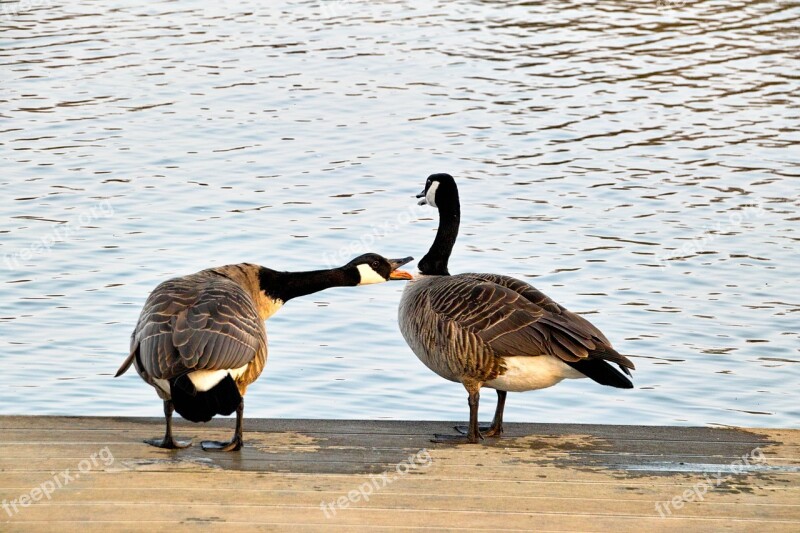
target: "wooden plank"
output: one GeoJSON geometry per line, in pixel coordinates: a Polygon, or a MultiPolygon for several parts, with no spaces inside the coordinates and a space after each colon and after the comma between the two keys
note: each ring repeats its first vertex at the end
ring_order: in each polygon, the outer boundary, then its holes
{"type": "MultiPolygon", "coordinates": [[[[356,480],[346,477],[315,480],[312,488],[306,480],[279,476],[255,479],[238,477],[221,479],[211,477],[183,476],[187,478],[176,486],[167,482],[173,479],[162,477],[163,483],[152,480],[150,475],[144,480],[133,477],[109,476],[110,480],[93,479],[91,485],[79,484],[58,490],[54,498],[56,503],[79,501],[159,502],[208,501],[219,503],[233,501],[246,502],[251,500],[266,501],[271,498],[287,496],[302,498],[313,494],[312,503],[318,503],[359,488],[370,480],[366,478],[356,480]]],[[[570,484],[556,483],[527,484],[485,481],[477,481],[463,484],[445,494],[467,500],[475,498],[522,500],[558,499],[563,500],[631,501],[649,503],[651,512],[655,500],[679,492],[674,486],[629,485],[625,484],[598,488],[597,484],[585,483],[570,484]]],[[[796,490],[774,487],[750,492],[744,491],[710,492],[699,505],[768,505],[797,507],[800,503],[800,495],[796,490]]],[[[437,498],[443,496],[438,490],[443,480],[439,478],[417,478],[404,480],[401,484],[387,487],[374,492],[375,497],[388,493],[400,497],[414,497],[437,498]]],[[[16,486],[11,484],[0,488],[0,501],[15,498],[30,489],[30,485],[16,486]]]]}
{"type": "Polygon", "coordinates": [[[754,520],[723,517],[680,517],[661,519],[658,515],[644,516],[632,514],[591,513],[576,509],[539,511],[461,510],[434,510],[426,508],[399,509],[376,506],[341,509],[326,516],[319,506],[259,505],[237,505],[215,506],[179,503],[174,505],[164,504],[155,509],[141,504],[114,504],[111,509],[104,502],[72,505],[54,504],[31,506],[14,518],[14,523],[43,520],[54,515],[63,521],[93,521],[97,519],[108,521],[110,512],[123,522],[138,519],[144,525],[158,512],[177,522],[188,521],[216,523],[223,522],[322,524],[334,520],[338,523],[363,526],[400,524],[433,527],[449,527],[459,523],[487,524],[498,521],[502,527],[520,528],[525,527],[534,528],[537,522],[546,527],[552,527],[556,521],[578,529],[590,519],[595,525],[616,522],[624,524],[638,523],[643,527],[664,522],[682,523],[680,527],[703,524],[708,528],[718,527],[720,522],[750,524],[752,528],[757,524],[791,526],[800,524],[800,521],[766,516],[754,520]]]}
{"type": "MultiPolygon", "coordinates": [[[[374,507],[341,510],[326,518],[318,506],[295,508],[286,506],[276,507],[240,506],[213,507],[182,504],[169,507],[163,515],[178,523],[190,521],[197,524],[219,524],[223,523],[325,525],[334,522],[338,525],[367,526],[389,526],[401,524],[406,527],[433,527],[444,528],[456,526],[484,525],[496,523],[502,528],[536,530],[540,527],[546,529],[584,530],[588,524],[591,530],[607,531],[616,527],[641,529],[672,530],[677,527],[698,530],[718,529],[723,526],[741,526],[760,531],[787,531],[800,525],[798,521],[767,518],[751,520],[686,517],[663,519],[657,516],[617,515],[598,515],[572,511],[568,513],[550,512],[452,511],[448,510],[432,512],[427,510],[374,507]]],[[[28,521],[40,521],[56,515],[60,521],[91,522],[98,519],[108,522],[111,514],[117,519],[124,521],[137,521],[146,529],[155,512],[142,505],[117,504],[113,508],[100,504],[69,506],[43,506],[31,507],[14,519],[16,524],[23,524],[28,521]]]]}
{"type": "MultiPolygon", "coordinates": [[[[171,515],[175,506],[190,505],[201,505],[208,509],[216,509],[221,513],[230,508],[278,508],[296,509],[305,508],[325,516],[322,504],[332,504],[352,490],[359,490],[359,485],[351,485],[337,490],[321,490],[247,491],[187,490],[179,492],[170,489],[162,490],[136,488],[116,491],[75,489],[58,493],[56,498],[38,503],[37,507],[51,507],[52,512],[61,516],[69,508],[81,508],[88,505],[113,506],[142,506],[157,514],[171,515]]],[[[468,496],[461,494],[440,494],[433,492],[408,492],[404,486],[401,493],[393,489],[367,493],[368,502],[360,501],[348,507],[355,508],[377,507],[394,510],[415,509],[422,512],[436,512],[441,511],[470,513],[477,509],[490,509],[496,513],[569,513],[579,509],[582,514],[602,516],[609,515],[654,516],[654,499],[609,493],[603,497],[580,498],[573,496],[554,497],[548,494],[539,495],[507,494],[502,496],[479,494],[468,496]]],[[[747,495],[730,502],[718,495],[706,495],[703,502],[685,506],[680,513],[682,518],[727,519],[758,519],[767,515],[774,520],[800,520],[800,506],[796,499],[791,503],[759,502],[756,496],[747,495]]],[[[20,493],[0,489],[0,501],[17,497],[20,493]]]]}
{"type": "MultiPolygon", "coordinates": [[[[225,524],[257,531],[294,530],[454,530],[620,531],[693,529],[783,531],[800,529],[800,432],[789,430],[751,430],[708,428],[647,428],[622,426],[514,424],[505,439],[488,439],[477,446],[434,444],[428,441],[433,432],[453,433],[448,422],[272,420],[247,420],[246,449],[230,454],[205,453],[197,446],[181,451],[162,451],[142,444],[141,439],[162,433],[162,419],[31,417],[0,417],[0,502],[14,502],[67,469],[74,474],[94,454],[96,464],[47,498],[10,513],[0,508],[0,528],[4,531],[50,531],[54,529],[180,531],[197,526],[218,528],[225,524]],[[406,475],[397,474],[395,468],[415,454],[417,463],[406,475]],[[350,502],[359,489],[372,491],[367,501],[350,502]],[[378,489],[364,488],[378,485],[384,472],[390,473],[391,481],[378,489]],[[747,469],[736,470],[736,460],[748,457],[747,469]],[[104,449],[114,460],[103,462],[100,451],[104,449]],[[336,501],[346,502],[347,508],[336,507],[336,501]],[[319,506],[329,503],[328,514],[319,506]]],[[[176,432],[183,437],[221,439],[230,436],[229,420],[203,425],[177,424],[176,432]]]]}
{"type": "MultiPolygon", "coordinates": [[[[654,441],[705,442],[741,442],[757,444],[765,440],[758,433],[778,432],[783,430],[764,429],[744,430],[737,428],[720,428],[669,426],[638,426],[564,424],[506,423],[507,434],[513,437],[533,435],[559,435],[590,434],[599,438],[654,441]]],[[[350,420],[269,419],[245,419],[246,431],[273,432],[302,431],[306,433],[329,433],[339,435],[355,434],[376,435],[380,434],[428,437],[435,433],[452,433],[452,427],[457,424],[464,424],[464,420],[447,422],[435,421],[350,420]]],[[[22,429],[89,431],[145,428],[148,433],[160,433],[163,429],[163,418],[146,418],[27,416],[0,416],[0,430],[22,429]]],[[[208,428],[223,428],[232,429],[232,419],[216,419],[206,424],[193,424],[176,418],[175,430],[204,433],[208,428]]],[[[794,444],[800,444],[798,431],[786,430],[786,439],[792,440],[794,444]]]]}
{"type": "MultiPolygon", "coordinates": [[[[749,451],[759,446],[734,447],[729,443],[711,443],[696,445],[689,451],[684,443],[662,443],[649,441],[635,442],[610,442],[596,445],[589,449],[558,450],[549,445],[558,439],[552,436],[537,436],[534,442],[527,444],[531,451],[547,447],[550,455],[590,456],[611,458],[628,456],[660,458],[669,457],[675,460],[687,460],[703,458],[708,462],[728,463],[740,457],[739,451],[749,451]]],[[[18,457],[27,455],[26,445],[33,444],[46,448],[48,455],[54,457],[69,457],[73,454],[91,453],[104,446],[111,446],[115,451],[125,454],[134,449],[141,449],[142,442],[149,434],[145,432],[117,432],[109,431],[92,433],[91,439],[75,440],[76,435],[65,435],[54,432],[39,435],[29,431],[17,430],[7,430],[0,438],[0,457],[18,457]]],[[[276,446],[271,443],[272,436],[287,434],[247,432],[244,450],[256,448],[266,451],[271,448],[286,452],[298,452],[315,450],[320,447],[342,449],[367,449],[383,452],[407,451],[414,452],[422,448],[437,448],[429,440],[417,438],[400,439],[380,437],[370,439],[369,444],[356,444],[350,436],[334,436],[320,437],[314,434],[303,434],[296,439],[297,444],[287,443],[276,446]]],[[[789,464],[799,464],[800,445],[783,445],[788,455],[780,456],[773,450],[762,447],[761,451],[772,459],[789,464]]],[[[194,437],[196,447],[202,440],[228,438],[230,434],[217,430],[194,435],[178,434],[183,439],[194,437]]],[[[497,442],[483,445],[506,448],[512,451],[519,451],[521,447],[518,439],[504,437],[497,442]]]]}
{"type": "MultiPolygon", "coordinates": [[[[639,495],[653,498],[676,494],[703,478],[681,478],[676,480],[673,476],[636,477],[632,479],[612,478],[592,473],[584,475],[584,479],[550,475],[534,480],[489,479],[473,476],[445,477],[431,473],[424,476],[410,476],[403,478],[402,487],[409,492],[434,493],[443,485],[448,485],[448,494],[461,495],[489,494],[514,496],[525,495],[550,495],[557,497],[603,498],[610,494],[617,498],[623,495],[639,495]]],[[[370,476],[353,476],[346,474],[291,474],[215,471],[162,470],[158,471],[141,470],[130,472],[90,473],[80,479],[91,479],[90,489],[111,490],[137,488],[148,490],[193,490],[199,487],[212,487],[216,490],[251,491],[346,491],[371,479],[370,476]]],[[[753,495],[777,503],[797,503],[800,499],[800,487],[778,476],[772,476],[769,481],[755,486],[749,478],[731,479],[720,489],[728,496],[738,502],[743,497],[753,495]]],[[[37,485],[51,477],[47,476],[34,478],[27,472],[17,473],[4,473],[0,478],[0,489],[13,493],[21,493],[30,488],[34,479],[37,485]]]]}

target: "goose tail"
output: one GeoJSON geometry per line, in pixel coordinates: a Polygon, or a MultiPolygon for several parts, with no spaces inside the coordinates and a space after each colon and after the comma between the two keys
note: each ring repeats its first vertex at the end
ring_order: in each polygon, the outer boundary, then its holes
{"type": "Polygon", "coordinates": [[[133,362],[135,357],[138,350],[138,345],[129,355],[122,364],[119,368],[114,377],[118,377],[124,374],[129,369],[133,362]]]}
{"type": "Polygon", "coordinates": [[[187,373],[170,380],[171,397],[175,409],[184,419],[194,422],[208,422],[216,415],[226,416],[232,414],[240,404],[242,397],[234,380],[229,373],[224,378],[208,390],[204,391],[198,389],[187,373]]]}
{"type": "Polygon", "coordinates": [[[630,376],[630,372],[626,366],[618,366],[624,372],[620,372],[605,360],[597,358],[598,359],[586,359],[573,362],[565,361],[568,365],[582,373],[594,381],[600,384],[617,388],[626,389],[633,389],[633,383],[625,374],[630,376]]]}

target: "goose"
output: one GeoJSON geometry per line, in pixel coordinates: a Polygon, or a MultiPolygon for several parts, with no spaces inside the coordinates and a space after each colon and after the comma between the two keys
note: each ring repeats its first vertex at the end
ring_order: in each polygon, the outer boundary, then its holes
{"type": "Polygon", "coordinates": [[[147,444],[166,449],[180,449],[191,445],[191,441],[178,441],[173,438],[171,421],[174,410],[191,422],[207,422],[217,415],[229,415],[236,411],[236,425],[233,437],[229,442],[202,441],[201,445],[204,450],[235,451],[242,448],[243,397],[248,386],[256,380],[264,369],[267,357],[267,340],[264,322],[290,300],[332,287],[365,285],[412,278],[411,274],[397,269],[413,258],[389,260],[379,255],[370,253],[358,257],[339,268],[301,272],[284,272],[249,263],[227,265],[168,280],[157,286],[148,297],[132,335],[130,353],[114,377],[120,377],[133,365],[142,379],[153,387],[163,401],[166,429],[164,437],[145,440],[147,444]]]}
{"type": "Polygon", "coordinates": [[[507,393],[542,389],[556,384],[566,378],[589,378],[600,384],[621,388],[634,387],[628,377],[635,364],[614,349],[606,337],[586,319],[569,311],[526,282],[505,275],[472,273],[449,275],[448,262],[458,233],[460,221],[460,202],[455,180],[448,174],[432,174],[427,180],[419,204],[438,208],[440,222],[433,244],[418,264],[419,274],[405,286],[400,302],[398,316],[401,333],[412,350],[429,369],[445,379],[463,384],[467,392],[470,415],[467,430],[457,427],[465,436],[435,436],[434,443],[457,439],[476,444],[483,436],[498,437],[503,433],[503,414],[507,393]],[[497,406],[492,424],[483,435],[478,424],[479,391],[484,387],[497,390],[497,406]],[[618,365],[622,372],[613,367],[610,363],[618,365]]]}

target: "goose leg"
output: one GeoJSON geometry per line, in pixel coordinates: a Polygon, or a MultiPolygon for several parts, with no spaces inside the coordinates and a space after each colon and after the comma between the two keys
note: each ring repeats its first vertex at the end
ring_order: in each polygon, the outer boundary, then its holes
{"type": "Polygon", "coordinates": [[[497,390],[497,405],[491,428],[483,434],[488,437],[499,437],[503,432],[503,415],[505,402],[507,394],[507,391],[497,390]]]}
{"type": "Polygon", "coordinates": [[[465,384],[469,394],[468,398],[468,402],[470,409],[470,418],[469,427],[466,436],[458,435],[459,436],[437,434],[432,441],[436,443],[449,442],[457,442],[478,443],[483,437],[479,429],[478,418],[479,398],[480,384],[465,384]]]}
{"type": "Polygon", "coordinates": [[[479,430],[478,418],[479,396],[480,398],[479,389],[469,392],[468,402],[470,409],[470,417],[469,430],[467,434],[467,442],[472,443],[478,443],[480,439],[484,439],[479,430]]]}
{"type": "Polygon", "coordinates": [[[201,447],[207,451],[221,451],[225,452],[232,451],[237,451],[241,449],[243,445],[243,440],[242,436],[243,432],[243,417],[244,403],[242,399],[236,411],[236,428],[233,437],[230,442],[210,441],[201,441],[201,447]]]}
{"type": "MultiPolygon", "coordinates": [[[[496,390],[498,397],[496,410],[492,424],[479,424],[479,430],[484,437],[499,437],[503,432],[503,426],[502,421],[505,401],[507,395],[507,391],[496,390]]],[[[468,426],[463,425],[459,425],[454,427],[455,430],[464,435],[468,433],[469,429],[468,426]]]]}
{"type": "Polygon", "coordinates": [[[172,434],[172,415],[174,411],[174,407],[171,400],[164,400],[164,411],[166,423],[166,431],[163,439],[146,439],[144,442],[153,446],[165,449],[182,449],[191,445],[191,440],[187,441],[175,441],[172,434]]]}

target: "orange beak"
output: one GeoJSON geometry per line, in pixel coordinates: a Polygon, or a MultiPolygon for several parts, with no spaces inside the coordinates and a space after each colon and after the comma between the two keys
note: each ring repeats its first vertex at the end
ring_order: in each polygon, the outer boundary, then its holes
{"type": "Polygon", "coordinates": [[[409,272],[398,270],[398,268],[412,261],[414,257],[407,257],[400,259],[390,259],[388,260],[391,266],[392,270],[389,277],[390,280],[412,280],[413,276],[409,272]]]}
{"type": "Polygon", "coordinates": [[[413,275],[406,271],[400,270],[395,270],[390,273],[389,280],[413,280],[413,275]]]}

